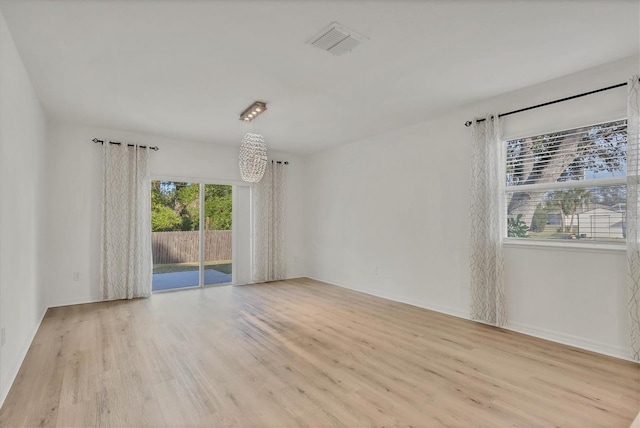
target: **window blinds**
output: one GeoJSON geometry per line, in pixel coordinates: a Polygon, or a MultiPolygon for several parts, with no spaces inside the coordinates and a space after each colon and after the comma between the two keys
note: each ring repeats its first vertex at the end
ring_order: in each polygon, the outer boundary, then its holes
{"type": "Polygon", "coordinates": [[[506,141],[505,207],[507,218],[506,237],[517,238],[550,239],[567,239],[593,241],[625,242],[626,234],[626,172],[627,138],[626,119],[573,129],[506,141]]]}

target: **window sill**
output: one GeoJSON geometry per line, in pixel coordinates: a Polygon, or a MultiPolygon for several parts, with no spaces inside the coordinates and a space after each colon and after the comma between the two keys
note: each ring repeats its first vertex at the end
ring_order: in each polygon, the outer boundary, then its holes
{"type": "Polygon", "coordinates": [[[529,239],[523,239],[503,238],[503,247],[512,248],[535,248],[548,250],[553,249],[561,251],[577,251],[600,252],[605,252],[624,253],[626,250],[626,245],[621,243],[599,243],[567,241],[548,241],[529,239]]]}

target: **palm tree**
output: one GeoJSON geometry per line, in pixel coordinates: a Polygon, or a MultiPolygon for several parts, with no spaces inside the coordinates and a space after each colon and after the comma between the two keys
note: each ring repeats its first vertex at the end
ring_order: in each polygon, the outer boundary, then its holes
{"type": "Polygon", "coordinates": [[[574,202],[572,202],[572,207],[570,223],[568,232],[571,232],[573,225],[575,215],[578,209],[584,209],[584,208],[590,200],[591,194],[588,190],[584,189],[576,188],[577,189],[572,189],[567,192],[567,197],[574,202]]]}
{"type": "Polygon", "coordinates": [[[576,188],[574,189],[553,192],[547,200],[547,207],[553,209],[559,209],[561,213],[563,231],[570,233],[573,227],[574,219],[578,209],[581,209],[585,207],[591,198],[591,192],[585,189],[576,188]],[[565,219],[570,216],[570,222],[567,228],[565,219]]]}

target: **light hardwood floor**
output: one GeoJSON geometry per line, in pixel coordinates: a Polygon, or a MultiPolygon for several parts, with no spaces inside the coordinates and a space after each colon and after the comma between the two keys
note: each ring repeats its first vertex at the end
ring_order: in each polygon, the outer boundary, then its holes
{"type": "Polygon", "coordinates": [[[153,295],[150,299],[81,305],[49,309],[0,414],[0,426],[349,426],[608,426],[628,427],[640,409],[640,365],[561,345],[305,279],[300,279],[253,286],[211,288],[153,295]]]}

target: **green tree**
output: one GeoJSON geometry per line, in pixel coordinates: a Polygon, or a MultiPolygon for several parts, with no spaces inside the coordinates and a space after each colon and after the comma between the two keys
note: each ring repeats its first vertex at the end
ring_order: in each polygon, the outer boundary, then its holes
{"type": "Polygon", "coordinates": [[[153,232],[162,231],[170,231],[181,230],[182,220],[178,213],[173,209],[173,197],[174,189],[173,189],[159,181],[153,181],[151,191],[151,220],[153,232]]]}
{"type": "MultiPolygon", "coordinates": [[[[151,194],[152,216],[152,231],[187,231],[198,230],[200,218],[199,213],[200,187],[197,183],[180,183],[169,181],[153,181],[151,194]]],[[[228,185],[208,185],[204,186],[205,191],[204,224],[205,230],[232,230],[232,187],[228,185]]]]}
{"type": "Polygon", "coordinates": [[[520,237],[522,238],[527,237],[527,233],[528,229],[526,223],[522,219],[522,214],[517,214],[516,218],[512,217],[507,218],[507,226],[508,232],[507,237],[520,237]]]}
{"type": "Polygon", "coordinates": [[[177,185],[176,191],[174,211],[178,212],[182,220],[182,226],[181,230],[186,231],[199,229],[199,184],[195,183],[188,183],[184,185],[177,185]]]}
{"type": "Polygon", "coordinates": [[[232,201],[231,186],[217,185],[205,185],[205,230],[232,230],[232,201]]]}
{"type": "Polygon", "coordinates": [[[517,186],[522,185],[560,182],[584,179],[585,173],[607,173],[613,176],[623,173],[626,169],[626,142],[625,121],[621,120],[604,124],[567,131],[547,134],[528,138],[507,141],[507,159],[512,159],[507,164],[507,183],[512,186],[513,193],[508,202],[507,214],[513,216],[522,212],[524,221],[527,225],[531,224],[533,213],[532,207],[537,206],[543,199],[546,192],[536,191],[518,191],[517,186]]]}
{"type": "Polygon", "coordinates": [[[151,220],[153,232],[164,231],[173,231],[181,229],[182,219],[169,207],[162,205],[152,205],[152,213],[151,220]]]}
{"type": "Polygon", "coordinates": [[[551,193],[547,200],[547,207],[551,209],[558,209],[561,213],[563,230],[570,233],[572,232],[575,215],[579,209],[584,208],[591,198],[591,193],[585,189],[576,188],[574,189],[559,191],[555,191],[551,193]],[[570,220],[569,224],[567,227],[565,219],[569,216],[570,220]]]}
{"type": "Polygon", "coordinates": [[[538,204],[532,218],[530,231],[535,232],[542,232],[546,228],[547,222],[547,211],[543,204],[538,204]]]}

